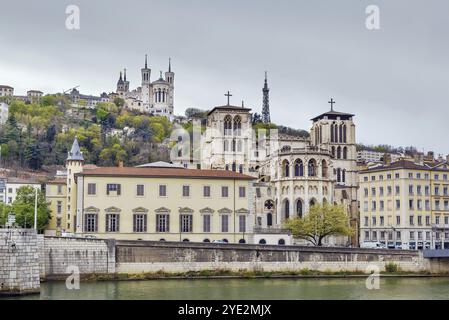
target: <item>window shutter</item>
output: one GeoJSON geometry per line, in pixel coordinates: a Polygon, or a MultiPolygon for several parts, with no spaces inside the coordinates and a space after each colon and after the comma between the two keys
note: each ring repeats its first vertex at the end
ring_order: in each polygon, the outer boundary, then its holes
{"type": "Polygon", "coordinates": [[[109,220],[109,214],[106,214],[105,217],[105,231],[108,232],[110,231],[108,220],[109,220]]]}
{"type": "Polygon", "coordinates": [[[95,229],[94,227],[95,232],[98,232],[98,214],[93,215],[95,216],[95,229]]]}
{"type": "Polygon", "coordinates": [[[120,214],[118,214],[116,215],[117,219],[117,228],[116,232],[120,232],[120,214]]]}
{"type": "Polygon", "coordinates": [[[121,195],[121,186],[119,183],[117,186],[117,195],[121,195]]]}
{"type": "Polygon", "coordinates": [[[170,222],[169,224],[170,220],[170,215],[166,215],[166,219],[167,217],[166,222],[167,228],[166,232],[170,232],[170,222]]]}
{"type": "Polygon", "coordinates": [[[85,213],[84,218],[84,232],[87,232],[87,216],[85,213]]]}

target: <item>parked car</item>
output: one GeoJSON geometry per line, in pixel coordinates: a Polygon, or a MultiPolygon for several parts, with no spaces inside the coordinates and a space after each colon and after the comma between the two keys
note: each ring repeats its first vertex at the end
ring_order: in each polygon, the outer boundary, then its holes
{"type": "Polygon", "coordinates": [[[385,245],[379,242],[364,242],[359,246],[362,248],[379,249],[384,249],[386,248],[385,245]]]}
{"type": "Polygon", "coordinates": [[[226,244],[229,243],[223,240],[213,240],[212,243],[226,244]]]}

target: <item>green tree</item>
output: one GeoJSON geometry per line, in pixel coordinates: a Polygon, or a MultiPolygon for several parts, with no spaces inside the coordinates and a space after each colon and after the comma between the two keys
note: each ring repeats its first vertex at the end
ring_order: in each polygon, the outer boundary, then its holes
{"type": "Polygon", "coordinates": [[[12,210],[11,206],[7,204],[3,203],[0,202],[0,226],[4,226],[6,224],[8,215],[12,210]]]}
{"type": "Polygon", "coordinates": [[[291,231],[294,237],[306,240],[316,246],[322,246],[322,242],[325,237],[332,236],[350,236],[355,232],[350,226],[349,218],[344,209],[343,206],[327,204],[317,205],[312,206],[304,218],[294,218],[289,220],[285,223],[285,227],[291,231]]]}
{"type": "MultiPolygon", "coordinates": [[[[35,195],[35,189],[30,186],[23,186],[18,189],[17,194],[16,200],[12,203],[12,211],[16,216],[16,223],[20,226],[26,228],[32,228],[34,225],[35,195]]],[[[37,220],[37,227],[39,232],[43,231],[51,218],[51,211],[48,206],[48,203],[46,202],[45,195],[42,191],[38,190],[37,220]]]]}

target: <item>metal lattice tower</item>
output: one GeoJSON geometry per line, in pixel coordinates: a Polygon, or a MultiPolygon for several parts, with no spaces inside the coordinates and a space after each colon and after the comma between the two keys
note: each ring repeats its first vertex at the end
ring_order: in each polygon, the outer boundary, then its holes
{"type": "Polygon", "coordinates": [[[263,102],[262,115],[262,119],[263,123],[270,123],[271,121],[270,117],[269,98],[269,90],[267,82],[267,72],[265,72],[265,81],[263,91],[263,102]]]}

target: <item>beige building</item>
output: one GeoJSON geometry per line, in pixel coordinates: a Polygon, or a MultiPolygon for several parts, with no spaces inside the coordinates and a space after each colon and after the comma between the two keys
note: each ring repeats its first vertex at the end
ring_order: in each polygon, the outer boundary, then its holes
{"type": "Polygon", "coordinates": [[[250,182],[254,179],[250,176],[230,171],[186,169],[159,163],[142,167],[104,167],[87,170],[76,139],[67,159],[67,172],[66,189],[63,181],[58,180],[47,184],[47,198],[52,209],[53,217],[48,229],[47,233],[72,232],[84,236],[89,235],[102,238],[205,242],[220,240],[231,243],[247,243],[253,230],[255,216],[250,210],[250,182]],[[60,208],[66,208],[63,213],[60,208]]]}
{"type": "Polygon", "coordinates": [[[48,235],[59,236],[66,232],[67,226],[70,222],[67,219],[66,209],[67,191],[67,183],[66,179],[59,178],[48,182],[47,181],[45,190],[46,194],[46,199],[49,205],[51,212],[52,217],[45,233],[48,235]]]}
{"type": "Polygon", "coordinates": [[[0,85],[0,97],[10,96],[11,98],[14,94],[14,88],[10,86],[4,85],[0,85]]]}
{"type": "Polygon", "coordinates": [[[423,163],[419,164],[404,159],[390,164],[377,167],[360,172],[359,179],[360,186],[359,193],[360,204],[361,242],[374,241],[379,241],[390,248],[416,249],[449,247],[449,171],[447,163],[442,163],[432,167],[423,163]]]}

